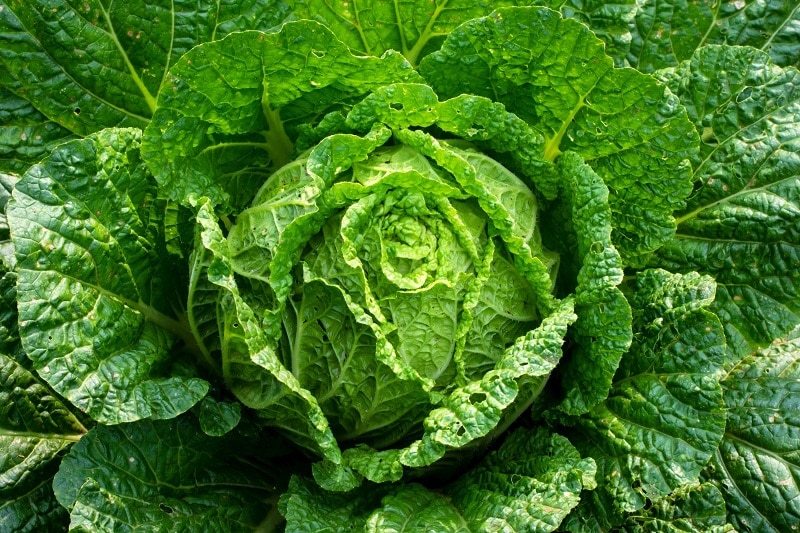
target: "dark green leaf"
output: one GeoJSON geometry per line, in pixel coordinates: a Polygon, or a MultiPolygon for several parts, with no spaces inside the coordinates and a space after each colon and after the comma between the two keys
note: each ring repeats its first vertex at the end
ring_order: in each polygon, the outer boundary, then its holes
{"type": "Polygon", "coordinates": [[[647,271],[638,275],[631,303],[634,310],[634,340],[630,351],[624,356],[607,400],[579,419],[574,443],[582,453],[595,459],[598,464],[598,489],[587,497],[578,516],[613,525],[623,514],[641,510],[649,502],[656,502],[683,485],[694,482],[719,445],[725,426],[721,381],[726,342],[718,318],[705,309],[713,295],[713,280],[696,274],[683,276],[660,271],[647,271]]]}
{"type": "Polygon", "coordinates": [[[86,430],[64,402],[59,398],[31,372],[24,368],[13,358],[0,354],[0,528],[4,531],[56,531],[65,528],[67,517],[55,500],[51,487],[52,479],[63,453],[83,436],[86,430]]]}
{"type": "Polygon", "coordinates": [[[143,421],[115,426],[100,426],[86,435],[63,460],[53,484],[58,501],[71,512],[71,528],[96,532],[153,531],[252,531],[273,512],[280,480],[237,459],[236,455],[249,447],[233,438],[212,438],[203,433],[190,415],[166,421],[143,421]]]}
{"type": "Polygon", "coordinates": [[[800,136],[800,72],[794,68],[781,68],[774,65],[766,54],[749,48],[709,46],[699,51],[692,59],[664,76],[687,109],[703,141],[700,154],[693,160],[695,188],[686,208],[677,217],[679,225],[676,237],[657,253],[651,264],[675,271],[698,271],[713,275],[718,283],[717,300],[713,308],[723,322],[730,345],[740,357],[785,335],[800,323],[800,136]]]}
{"type": "Polygon", "coordinates": [[[576,344],[564,366],[562,384],[567,395],[559,408],[569,414],[578,415],[588,411],[607,397],[615,373],[622,357],[632,343],[631,307],[618,287],[623,278],[622,261],[612,242],[612,215],[608,201],[610,192],[599,176],[574,153],[567,153],[558,161],[562,180],[563,196],[568,205],[577,243],[577,258],[566,254],[561,261],[574,261],[580,265],[575,293],[577,320],[571,335],[576,344]]]}
{"type": "Polygon", "coordinates": [[[717,481],[725,496],[729,520],[739,531],[774,533],[795,531],[800,523],[800,419],[800,339],[781,341],[766,349],[746,357],[733,368],[723,382],[728,419],[725,435],[714,459],[711,478],[717,481]]]}
{"type": "Polygon", "coordinates": [[[288,14],[284,3],[273,0],[249,0],[224,4],[210,0],[174,0],[109,2],[104,0],[88,0],[77,2],[66,0],[1,0],[0,5],[0,62],[15,80],[14,90],[48,118],[72,132],[83,136],[105,127],[145,127],[156,106],[156,96],[170,66],[195,45],[220,38],[228,33],[248,29],[269,29],[282,21],[288,14]]]}
{"type": "Polygon", "coordinates": [[[669,496],[659,501],[650,508],[630,516],[622,530],[631,533],[736,533],[734,529],[727,521],[725,500],[722,493],[712,482],[679,489],[669,496]]]}
{"type": "Polygon", "coordinates": [[[284,24],[278,33],[244,32],[233,34],[220,41],[199,46],[183,56],[169,73],[159,97],[158,109],[144,135],[143,154],[166,195],[180,203],[192,198],[208,197],[225,212],[245,206],[271,173],[293,159],[297,126],[314,123],[327,113],[354,102],[376,87],[397,81],[417,81],[419,77],[399,54],[389,53],[382,58],[355,56],[322,25],[307,20],[284,24]]]}
{"type": "Polygon", "coordinates": [[[631,43],[631,30],[635,16],[641,8],[643,2],[639,0],[618,0],[611,2],[607,0],[537,0],[534,4],[548,7],[558,11],[566,18],[571,18],[586,24],[605,44],[606,53],[614,59],[616,66],[622,67],[627,65],[626,59],[631,43]]]}
{"type": "Polygon", "coordinates": [[[706,45],[717,44],[750,46],[766,51],[777,64],[784,66],[797,65],[800,60],[800,43],[798,39],[798,25],[800,21],[800,13],[797,2],[793,0],[742,0],[703,2],[687,0],[649,0],[641,3],[631,28],[632,36],[629,53],[626,58],[631,66],[645,72],[675,65],[692,57],[695,51],[706,45]]]}
{"type": "Polygon", "coordinates": [[[0,86],[0,172],[14,172],[22,174],[33,164],[38,162],[58,144],[72,138],[72,133],[55,123],[50,121],[35,109],[30,102],[14,94],[6,88],[0,86]]]}
{"type": "Polygon", "coordinates": [[[165,368],[176,337],[182,337],[190,347],[195,343],[186,326],[169,315],[168,301],[173,293],[163,269],[160,247],[163,237],[155,201],[155,184],[139,158],[139,130],[109,130],[63,145],[42,163],[31,168],[16,187],[8,207],[8,217],[17,257],[19,323],[22,343],[38,374],[53,388],[98,421],[117,423],[146,417],[169,418],[188,409],[206,393],[209,384],[199,379],[170,376],[165,368]]]}

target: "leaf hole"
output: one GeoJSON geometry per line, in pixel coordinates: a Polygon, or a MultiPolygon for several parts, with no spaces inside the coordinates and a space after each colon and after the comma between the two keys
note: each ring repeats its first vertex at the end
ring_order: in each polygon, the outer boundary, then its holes
{"type": "Polygon", "coordinates": [[[474,393],[470,395],[469,400],[471,404],[481,403],[481,402],[485,401],[487,397],[485,393],[474,393]]]}
{"type": "Polygon", "coordinates": [[[74,114],[76,115],[80,115],[81,111],[82,110],[78,107],[77,106],[74,110],[74,114]]]}
{"type": "Polygon", "coordinates": [[[172,514],[174,511],[174,509],[169,506],[165,504],[161,503],[160,505],[159,503],[159,508],[164,512],[168,514],[172,514]]]}
{"type": "Polygon", "coordinates": [[[396,111],[402,111],[404,108],[404,104],[400,102],[394,102],[390,103],[390,108],[396,111]]]}

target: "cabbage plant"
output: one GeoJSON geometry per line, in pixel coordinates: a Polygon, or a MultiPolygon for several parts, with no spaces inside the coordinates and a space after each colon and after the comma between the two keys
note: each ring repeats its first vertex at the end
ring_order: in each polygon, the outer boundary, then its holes
{"type": "Polygon", "coordinates": [[[491,3],[460,2],[353,3],[251,1],[211,6],[138,1],[122,4],[0,0],[0,130],[3,224],[0,330],[0,485],[2,530],[410,531],[786,531],[800,520],[797,454],[798,250],[797,48],[788,34],[798,11],[787,2],[742,2],[692,10],[691,24],[669,17],[661,4],[491,3]]]}

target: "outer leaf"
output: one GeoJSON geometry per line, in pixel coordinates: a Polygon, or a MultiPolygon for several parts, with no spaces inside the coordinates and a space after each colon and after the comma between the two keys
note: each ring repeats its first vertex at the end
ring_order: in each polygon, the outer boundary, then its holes
{"type": "Polygon", "coordinates": [[[304,18],[319,20],[332,30],[338,38],[354,50],[370,55],[378,56],[389,50],[400,51],[414,66],[425,53],[436,48],[443,38],[459,25],[471,19],[487,15],[499,6],[528,5],[530,1],[499,0],[494,2],[462,0],[414,0],[406,2],[386,2],[376,1],[331,3],[323,0],[292,1],[295,15],[304,18]]]}
{"type": "Polygon", "coordinates": [[[126,126],[144,127],[155,109],[157,93],[166,76],[166,70],[183,54],[198,43],[218,39],[230,32],[248,29],[269,29],[282,21],[288,13],[280,2],[269,0],[247,0],[233,4],[204,0],[147,1],[139,0],[116,2],[105,0],[74,1],[70,0],[1,0],[0,5],[0,61],[15,80],[15,92],[21,94],[46,116],[68,130],[84,136],[105,127],[126,126]]]}
{"type": "Polygon", "coordinates": [[[554,160],[565,151],[576,151],[603,179],[611,190],[610,201],[614,222],[614,243],[628,265],[641,265],[648,254],[674,235],[675,223],[671,213],[682,206],[690,190],[689,169],[685,159],[696,153],[697,137],[676,98],[652,78],[629,69],[613,69],[611,59],[604,54],[603,43],[584,26],[575,21],[562,19],[558,13],[544,8],[509,8],[497,10],[493,15],[466,23],[453,32],[439,51],[426,57],[419,69],[439,95],[450,97],[466,92],[491,98],[502,103],[545,137],[545,159],[554,160]]]}
{"type": "Polygon", "coordinates": [[[692,57],[695,51],[709,44],[742,45],[763,49],[778,64],[784,66],[797,65],[800,60],[800,45],[797,40],[800,29],[800,11],[796,2],[792,0],[743,0],[712,2],[693,2],[689,0],[643,1],[631,28],[632,39],[627,60],[631,66],[645,72],[675,65],[692,57]]]}
{"type": "Polygon", "coordinates": [[[371,533],[381,533],[385,532],[400,533],[426,530],[435,524],[436,532],[447,533],[469,533],[470,530],[466,522],[459,512],[448,499],[417,484],[407,484],[400,487],[382,499],[380,507],[372,513],[367,521],[364,531],[371,533]]]}
{"type": "Polygon", "coordinates": [[[447,492],[452,499],[452,504],[460,510],[473,531],[517,531],[548,532],[557,529],[563,519],[578,502],[581,489],[594,489],[596,468],[594,460],[590,458],[583,459],[566,438],[543,429],[531,431],[522,429],[510,435],[499,450],[490,454],[480,465],[457,480],[447,492]]]}
{"type": "Polygon", "coordinates": [[[294,478],[280,502],[281,510],[287,518],[287,531],[337,531],[347,529],[376,533],[433,530],[442,532],[523,531],[537,533],[554,531],[571,508],[577,504],[580,490],[594,488],[595,463],[590,459],[583,459],[566,439],[543,430],[534,431],[522,429],[512,434],[497,451],[491,453],[478,465],[438,493],[417,484],[375,487],[366,485],[346,495],[333,494],[322,490],[302,478],[294,478]]]}
{"type": "Polygon", "coordinates": [[[695,486],[680,489],[668,497],[661,500],[649,509],[629,517],[624,527],[625,532],[635,533],[732,533],[736,531],[727,521],[725,500],[723,495],[717,487],[710,482],[695,486]]]}
{"type": "Polygon", "coordinates": [[[26,100],[14,94],[6,88],[0,86],[0,172],[14,172],[22,174],[33,164],[49,153],[56,145],[69,139],[73,136],[69,131],[55,123],[50,121],[40,113],[26,100]]]}
{"type": "Polygon", "coordinates": [[[716,316],[702,308],[713,294],[713,281],[695,274],[683,277],[662,271],[646,271],[638,276],[632,306],[637,312],[634,318],[634,344],[623,360],[608,399],[577,421],[580,435],[573,440],[580,451],[598,461],[599,489],[590,495],[578,516],[615,525],[614,513],[628,513],[642,509],[648,500],[656,502],[684,484],[695,482],[718,446],[723,434],[725,422],[720,381],[725,350],[724,334],[716,316]]]}
{"type": "Polygon", "coordinates": [[[713,462],[712,478],[718,481],[726,499],[729,521],[740,531],[777,532],[794,531],[800,522],[800,424],[797,414],[800,410],[800,339],[781,341],[761,352],[755,353],[739,362],[729,373],[723,382],[728,419],[725,435],[713,462]]]}
{"type": "Polygon", "coordinates": [[[280,511],[286,519],[286,533],[316,533],[326,531],[363,531],[366,525],[366,521],[373,510],[380,505],[381,500],[389,491],[389,486],[366,486],[351,493],[338,493],[322,490],[313,480],[297,476],[292,476],[287,491],[280,497],[279,504],[280,511]]]}
{"type": "Polygon", "coordinates": [[[713,275],[719,284],[714,309],[724,323],[730,344],[740,357],[785,335],[800,323],[800,140],[800,72],[793,68],[782,69],[772,64],[767,54],[752,49],[714,46],[702,49],[693,58],[665,76],[686,107],[703,141],[701,153],[694,161],[695,190],[685,210],[678,217],[679,227],[676,237],[658,252],[652,263],[674,271],[699,271],[713,275]]]}
{"type": "Polygon", "coordinates": [[[12,358],[0,353],[0,458],[0,529],[7,531],[37,531],[62,529],[67,517],[55,500],[50,484],[63,452],[82,437],[86,430],[64,402],[58,398],[29,371],[12,358]]]}
{"type": "Polygon", "coordinates": [[[183,56],[169,74],[164,90],[159,95],[158,109],[145,133],[143,154],[167,196],[178,201],[206,196],[226,211],[246,205],[271,172],[292,160],[297,126],[316,122],[321,116],[361,97],[376,87],[397,81],[417,81],[419,77],[399,54],[389,53],[382,58],[355,56],[322,25],[307,20],[284,24],[278,33],[243,32],[196,48],[183,56]]]}
{"type": "Polygon", "coordinates": [[[571,18],[586,24],[605,44],[606,53],[614,59],[616,66],[622,67],[627,65],[625,59],[631,44],[631,28],[633,21],[643,2],[639,0],[619,0],[612,2],[605,0],[540,0],[533,3],[537,5],[545,6],[558,11],[566,18],[571,18]]]}
{"type": "Polygon", "coordinates": [[[201,429],[208,435],[216,437],[223,436],[237,426],[241,418],[241,404],[233,402],[225,402],[215,400],[209,396],[205,396],[198,405],[197,414],[201,429]]]}
{"type": "Polygon", "coordinates": [[[235,449],[242,451],[242,443],[228,438],[211,438],[202,432],[192,417],[186,416],[168,421],[144,421],[116,426],[100,426],[85,436],[63,460],[53,484],[58,501],[71,512],[71,528],[93,531],[119,532],[124,531],[252,531],[270,512],[269,500],[274,497],[278,480],[247,465],[230,452],[235,449]]]}
{"type": "Polygon", "coordinates": [[[188,344],[195,342],[184,326],[165,312],[170,293],[161,286],[166,277],[160,270],[158,218],[153,204],[154,184],[141,163],[138,150],[139,132],[135,130],[106,130],[87,139],[64,144],[46,160],[29,171],[17,185],[7,211],[17,257],[19,323],[23,346],[40,376],[58,392],[100,422],[117,423],[146,417],[169,418],[189,408],[206,393],[208,384],[200,379],[161,376],[176,336],[183,336],[188,344]]]}

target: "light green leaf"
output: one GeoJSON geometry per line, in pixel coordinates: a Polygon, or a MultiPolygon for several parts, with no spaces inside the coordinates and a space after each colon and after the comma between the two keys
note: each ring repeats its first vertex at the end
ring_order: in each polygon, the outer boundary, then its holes
{"type": "MultiPolygon", "coordinates": [[[[258,290],[240,291],[228,254],[228,245],[219,226],[219,221],[209,200],[205,199],[198,207],[197,221],[201,229],[201,237],[198,243],[212,254],[206,273],[209,281],[221,288],[218,312],[222,360],[221,365],[226,385],[245,406],[262,411],[271,424],[289,433],[293,441],[337,463],[340,459],[340,450],[316,398],[300,384],[296,375],[279,358],[276,342],[263,322],[262,315],[274,310],[274,304],[267,295],[266,301],[257,301],[258,290]],[[246,301],[243,294],[248,296],[255,308],[246,301]]],[[[250,289],[260,289],[259,285],[250,285],[250,289]]]]}
{"type": "Polygon", "coordinates": [[[542,428],[535,430],[520,429],[510,435],[497,452],[490,453],[484,461],[454,482],[447,492],[453,505],[460,510],[473,531],[526,531],[543,533],[556,530],[571,509],[578,504],[582,489],[594,490],[596,469],[595,461],[590,458],[583,459],[566,438],[542,428]]]}
{"type": "Polygon", "coordinates": [[[470,533],[469,527],[458,511],[445,496],[431,491],[420,485],[414,484],[402,485],[381,500],[381,506],[371,514],[367,521],[364,531],[370,533],[401,533],[426,530],[435,524],[437,533],[470,533]]]}
{"type": "Polygon", "coordinates": [[[566,395],[559,408],[568,414],[577,415],[588,411],[606,398],[621,359],[630,346],[632,338],[630,306],[618,287],[623,278],[622,261],[612,242],[612,214],[608,203],[609,195],[608,189],[599,176],[574,153],[565,153],[558,164],[562,179],[563,198],[568,206],[577,244],[577,256],[574,261],[580,265],[575,291],[577,321],[571,335],[576,344],[564,366],[562,382],[566,395]]]}
{"type": "Polygon", "coordinates": [[[8,218],[17,258],[19,325],[23,345],[37,373],[60,394],[100,422],[116,423],[148,417],[170,418],[186,410],[206,394],[208,383],[197,378],[163,377],[176,336],[192,347],[195,341],[185,326],[170,314],[163,263],[159,254],[160,234],[154,183],[139,160],[139,130],[112,129],[60,146],[49,158],[32,168],[17,185],[8,206],[8,218]]]}
{"type": "Polygon", "coordinates": [[[321,280],[308,277],[301,295],[290,300],[284,320],[288,342],[283,345],[283,359],[289,361],[301,384],[312,393],[332,421],[337,439],[344,444],[355,441],[369,444],[379,449],[384,448],[403,438],[416,429],[430,409],[429,399],[418,382],[407,380],[399,380],[376,354],[376,340],[371,328],[358,322],[347,305],[345,295],[340,288],[331,286],[321,280]]]}
{"type": "Polygon", "coordinates": [[[51,487],[52,479],[61,457],[65,451],[82,437],[86,430],[65,402],[61,400],[31,372],[10,357],[0,353],[0,437],[0,529],[7,531],[26,531],[58,530],[63,528],[67,520],[64,512],[55,500],[51,487]]]}
{"type": "Polygon", "coordinates": [[[190,415],[166,421],[143,421],[115,426],[100,426],[88,433],[64,458],[52,484],[58,501],[71,512],[71,529],[104,532],[143,531],[252,531],[274,509],[277,487],[280,482],[276,475],[257,470],[235,455],[247,451],[249,445],[233,438],[212,438],[203,433],[190,415]]]}
{"type": "Polygon", "coordinates": [[[67,0],[2,0],[0,7],[0,62],[14,79],[14,90],[52,121],[74,133],[86,135],[106,127],[145,127],[156,107],[156,96],[170,66],[195,45],[223,37],[227,33],[248,29],[268,29],[280,23],[288,15],[285,5],[275,0],[247,0],[233,4],[223,4],[209,0],[174,0],[110,2],[106,0],[89,0],[78,2],[67,0]]]}
{"type": "Polygon", "coordinates": [[[702,49],[691,60],[663,75],[686,107],[703,141],[700,154],[693,160],[695,188],[686,208],[676,216],[679,224],[676,237],[659,251],[651,264],[675,271],[697,271],[713,275],[718,283],[717,298],[713,308],[724,324],[729,343],[740,358],[784,335],[800,324],[800,143],[800,74],[796,68],[781,68],[774,65],[766,54],[749,48],[709,46],[702,49]]]}
{"type": "Polygon", "coordinates": [[[588,497],[580,512],[601,523],[622,520],[613,516],[641,510],[648,501],[657,502],[685,484],[696,482],[702,470],[716,450],[725,428],[725,415],[720,384],[726,342],[718,318],[705,309],[713,294],[714,285],[712,279],[694,274],[682,276],[655,269],[638,274],[631,301],[634,311],[634,341],[631,349],[623,358],[608,399],[577,421],[578,434],[572,439],[582,454],[594,458],[598,465],[598,489],[588,497]]]}
{"type": "Polygon", "coordinates": [[[706,45],[738,45],[754,47],[769,53],[773,61],[782,66],[797,65],[800,60],[800,44],[797,39],[800,22],[800,10],[795,0],[744,0],[705,2],[695,2],[688,0],[649,0],[641,3],[631,28],[632,38],[629,52],[626,58],[629,64],[640,71],[649,72],[661,68],[674,66],[692,57],[695,51],[706,45]]]}
{"type": "Polygon", "coordinates": [[[572,507],[577,504],[581,490],[594,488],[595,463],[590,459],[582,459],[575,449],[565,438],[547,431],[522,429],[513,433],[498,450],[490,453],[483,461],[438,492],[414,483],[377,487],[367,484],[346,495],[326,492],[303,478],[294,477],[280,502],[281,510],[287,518],[287,531],[336,531],[348,529],[373,533],[425,531],[430,530],[452,533],[495,531],[521,531],[540,533],[554,531],[572,507]]]}
{"type": "Polygon", "coordinates": [[[167,195],[177,201],[206,196],[227,212],[245,206],[270,174],[294,158],[293,146],[299,126],[313,124],[325,114],[353,103],[375,88],[388,83],[419,80],[419,76],[398,53],[388,53],[381,58],[356,56],[325,27],[315,22],[298,21],[284,24],[278,33],[244,32],[233,34],[220,41],[199,46],[184,55],[171,70],[159,95],[158,108],[145,132],[143,150],[145,159],[167,195]]]}
{"type": "Polygon", "coordinates": [[[769,533],[794,531],[800,522],[800,423],[796,415],[800,409],[800,339],[781,341],[740,361],[728,374],[722,383],[725,391],[725,404],[728,411],[728,422],[724,437],[712,463],[711,479],[717,481],[725,496],[729,521],[740,531],[755,531],[769,533]]]}
{"type": "Polygon", "coordinates": [[[468,0],[414,0],[406,2],[389,2],[373,1],[333,3],[321,0],[290,1],[296,16],[320,21],[332,30],[337,37],[355,51],[371,55],[378,56],[389,50],[395,50],[403,54],[415,66],[422,56],[438,47],[444,37],[459,25],[471,19],[487,15],[498,7],[529,4],[529,1],[497,0],[493,2],[468,0]]]}
{"type": "Polygon", "coordinates": [[[452,32],[440,50],[427,56],[420,65],[420,72],[441,97],[452,97],[464,93],[480,95],[502,103],[545,137],[544,158],[553,161],[568,150],[578,153],[606,183],[611,193],[609,198],[614,222],[614,242],[626,264],[641,266],[647,255],[672,237],[676,228],[672,212],[682,207],[690,190],[689,169],[686,159],[697,152],[697,136],[675,96],[652,78],[631,69],[614,69],[611,58],[605,55],[603,43],[584,26],[573,20],[564,20],[557,12],[543,8],[508,8],[498,10],[491,16],[470,21],[452,32]]]}
{"type": "Polygon", "coordinates": [[[314,472],[318,482],[323,485],[332,485],[332,480],[341,479],[349,468],[370,480],[378,482],[397,480],[404,466],[415,468],[427,466],[442,458],[447,451],[486,445],[488,440],[497,435],[535,400],[561,356],[561,347],[567,328],[575,319],[572,300],[561,301],[551,315],[544,319],[539,327],[518,338],[505,352],[493,369],[487,372],[479,379],[457,388],[443,398],[439,407],[431,411],[424,421],[425,432],[420,439],[401,449],[379,451],[364,445],[344,451],[342,465],[334,465],[329,462],[322,463],[324,467],[316,467],[314,472]]]}

